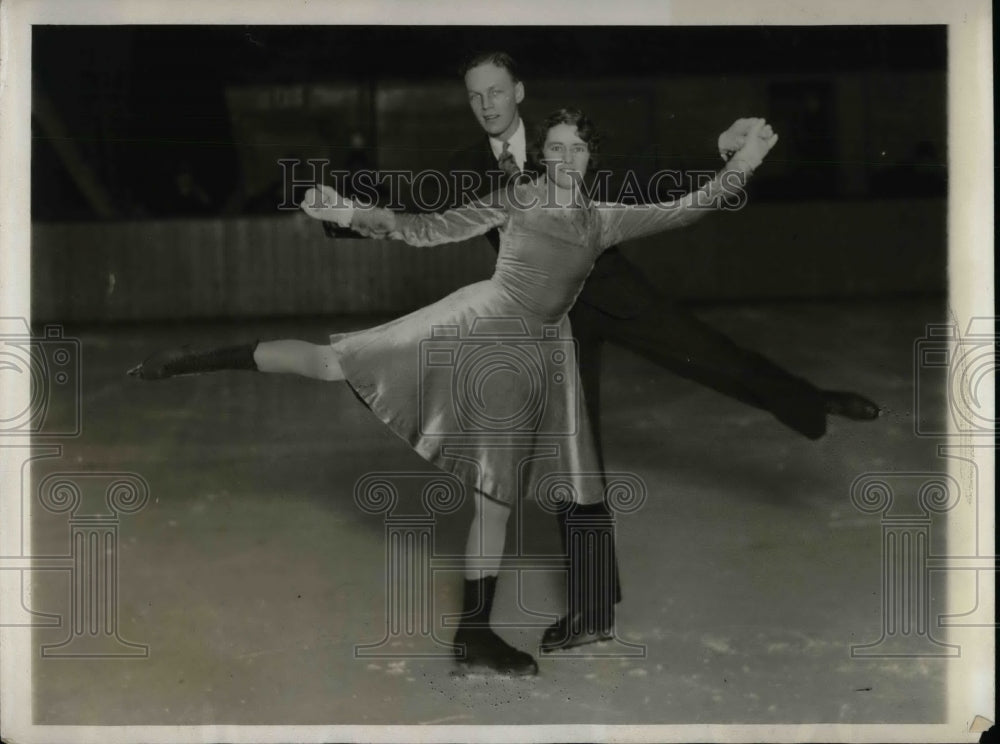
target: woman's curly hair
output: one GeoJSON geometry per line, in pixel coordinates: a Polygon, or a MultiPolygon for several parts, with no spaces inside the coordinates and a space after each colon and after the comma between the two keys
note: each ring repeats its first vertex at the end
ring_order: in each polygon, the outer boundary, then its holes
{"type": "Polygon", "coordinates": [[[600,148],[601,136],[597,128],[588,116],[578,109],[563,108],[549,114],[536,126],[527,147],[527,157],[534,167],[540,170],[544,169],[544,159],[543,148],[550,129],[560,124],[566,124],[576,127],[578,136],[588,145],[590,158],[587,171],[592,171],[597,163],[600,148]]]}

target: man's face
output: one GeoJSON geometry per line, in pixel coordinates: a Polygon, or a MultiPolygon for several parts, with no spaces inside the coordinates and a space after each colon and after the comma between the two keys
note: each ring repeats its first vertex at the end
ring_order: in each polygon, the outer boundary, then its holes
{"type": "Polygon", "coordinates": [[[515,83],[507,70],[490,63],[485,63],[467,71],[465,80],[470,106],[480,125],[490,136],[506,140],[514,133],[519,124],[518,105],[524,98],[524,88],[521,82],[515,83]]]}

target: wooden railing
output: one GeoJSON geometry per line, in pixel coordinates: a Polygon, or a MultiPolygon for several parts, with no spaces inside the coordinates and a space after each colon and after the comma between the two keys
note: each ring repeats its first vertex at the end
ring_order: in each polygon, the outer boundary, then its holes
{"type": "MultiPolygon", "coordinates": [[[[423,305],[462,285],[489,277],[496,256],[484,239],[418,250],[395,242],[326,239],[319,225],[298,212],[263,218],[34,224],[32,228],[32,318],[38,321],[89,322],[191,318],[401,313],[423,305]]],[[[675,295],[706,300],[870,296],[945,291],[947,262],[946,211],[943,198],[881,201],[774,203],[755,204],[739,212],[709,215],[695,226],[628,244],[623,250],[663,289],[675,295]]]]}

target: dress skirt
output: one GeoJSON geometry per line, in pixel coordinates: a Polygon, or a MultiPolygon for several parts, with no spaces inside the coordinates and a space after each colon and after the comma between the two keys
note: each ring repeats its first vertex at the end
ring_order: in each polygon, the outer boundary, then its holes
{"type": "Polygon", "coordinates": [[[546,320],[532,313],[495,279],[466,286],[439,301],[383,325],[351,333],[331,335],[330,339],[348,383],[376,416],[431,464],[456,475],[467,488],[507,505],[526,497],[553,506],[563,502],[594,503],[603,499],[605,484],[578,376],[577,353],[567,316],[546,320]]]}

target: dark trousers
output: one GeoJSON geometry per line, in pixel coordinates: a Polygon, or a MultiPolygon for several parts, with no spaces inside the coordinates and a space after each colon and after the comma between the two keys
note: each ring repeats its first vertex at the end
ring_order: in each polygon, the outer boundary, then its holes
{"type": "Polygon", "coordinates": [[[678,305],[658,297],[634,317],[615,317],[579,300],[569,314],[574,336],[577,340],[581,380],[589,417],[601,453],[600,394],[600,373],[602,349],[605,342],[617,344],[678,375],[706,386],[744,403],[770,412],[781,422],[810,439],[821,437],[827,429],[823,394],[813,384],[783,369],[759,353],[743,348],[678,305]]]}
{"type": "MultiPolygon", "coordinates": [[[[596,269],[605,269],[590,278],[582,296],[568,314],[576,341],[582,388],[603,471],[604,467],[600,410],[601,358],[604,344],[610,342],[621,346],[678,375],[708,387],[744,403],[772,413],[781,422],[810,439],[820,438],[826,431],[825,403],[822,392],[810,382],[787,371],[762,355],[742,347],[660,293],[617,252],[596,269]],[[614,308],[615,312],[598,309],[592,299],[603,300],[601,306],[614,308]]],[[[576,555],[570,549],[570,605],[586,605],[585,597],[595,598],[590,614],[603,622],[611,603],[620,602],[621,594],[613,530],[613,515],[608,514],[608,548],[600,556],[576,555]],[[599,579],[594,587],[581,586],[592,575],[613,577],[613,584],[599,579]]],[[[567,530],[563,519],[558,526],[561,533],[567,530]]]]}

